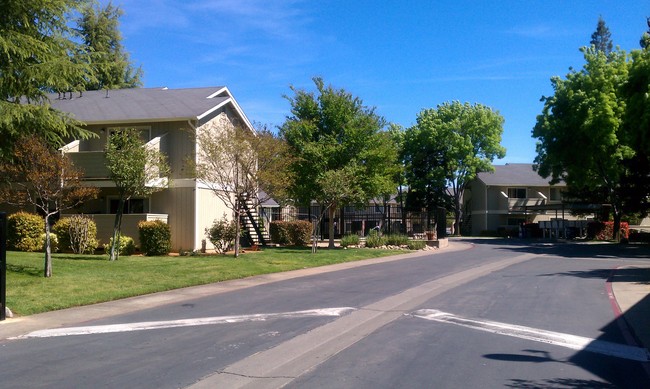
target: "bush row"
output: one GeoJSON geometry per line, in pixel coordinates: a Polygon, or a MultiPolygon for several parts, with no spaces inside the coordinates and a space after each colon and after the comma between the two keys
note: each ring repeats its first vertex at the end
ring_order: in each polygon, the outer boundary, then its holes
{"type": "MultiPolygon", "coordinates": [[[[71,217],[61,218],[52,226],[50,237],[52,251],[74,252],[78,254],[93,253],[99,245],[97,238],[97,228],[95,223],[90,217],[82,215],[75,215],[71,217]]],[[[34,252],[43,250],[45,241],[44,226],[44,220],[40,215],[24,212],[17,212],[7,217],[7,245],[9,250],[34,252]]],[[[171,231],[169,225],[161,221],[142,221],[138,224],[141,250],[145,255],[167,255],[171,250],[171,231]]],[[[135,250],[135,245],[132,237],[122,236],[120,240],[120,255],[131,255],[135,250]]],[[[109,249],[113,239],[106,245],[109,249]]]]}
{"type": "MultiPolygon", "coordinates": [[[[587,235],[588,239],[592,239],[604,241],[607,240],[611,240],[613,237],[613,231],[614,221],[607,221],[605,222],[592,222],[588,223],[587,228],[587,235]]],[[[629,239],[629,224],[626,222],[620,222],[620,235],[621,239],[629,239]]]]}
{"type": "Polygon", "coordinates": [[[273,242],[281,245],[298,246],[306,245],[311,241],[312,225],[310,222],[302,220],[298,220],[296,221],[275,221],[271,222],[269,230],[272,243],[273,242]]]}

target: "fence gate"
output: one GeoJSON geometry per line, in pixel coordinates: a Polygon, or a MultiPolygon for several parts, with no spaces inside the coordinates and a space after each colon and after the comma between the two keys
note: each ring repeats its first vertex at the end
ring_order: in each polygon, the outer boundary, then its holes
{"type": "Polygon", "coordinates": [[[6,250],[7,246],[6,242],[7,236],[7,224],[6,213],[0,213],[0,321],[5,320],[6,318],[6,250]]]}

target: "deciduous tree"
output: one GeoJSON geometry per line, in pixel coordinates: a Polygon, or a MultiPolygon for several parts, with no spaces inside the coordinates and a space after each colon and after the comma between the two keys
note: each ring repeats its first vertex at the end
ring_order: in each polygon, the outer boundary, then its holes
{"type": "Polygon", "coordinates": [[[628,71],[625,53],[617,50],[607,55],[593,47],[582,49],[586,63],[580,71],[571,71],[565,78],[553,77],[551,81],[554,91],[554,96],[543,97],[544,107],[533,130],[533,137],[537,138],[537,154],[535,161],[537,171],[543,177],[550,177],[553,184],[563,179],[573,196],[586,201],[611,204],[614,218],[614,235],[618,234],[624,203],[624,188],[620,185],[627,172],[625,161],[633,157],[636,152],[626,143],[622,125],[627,103],[620,92],[627,79],[628,71]]]}
{"type": "Polygon", "coordinates": [[[455,231],[460,232],[460,225],[462,218],[462,200],[465,189],[478,173],[492,171],[492,162],[497,158],[504,158],[506,149],[501,145],[504,119],[499,113],[484,105],[464,103],[454,101],[441,104],[435,109],[425,109],[418,114],[416,125],[407,130],[405,145],[407,165],[407,181],[414,191],[421,193],[428,207],[444,203],[445,198],[450,199],[455,217],[455,231]]]}
{"type": "Polygon", "coordinates": [[[296,96],[287,98],[291,105],[291,112],[280,129],[281,134],[287,141],[297,159],[290,168],[296,177],[290,191],[292,197],[298,204],[309,206],[312,200],[319,201],[323,209],[329,212],[329,248],[334,247],[334,215],[337,208],[346,205],[362,205],[372,198],[394,190],[395,186],[395,174],[398,169],[397,160],[397,149],[391,139],[382,129],[385,123],[383,118],[377,115],[372,108],[364,106],[362,100],[341,89],[337,90],[330,86],[326,86],[322,78],[313,78],[317,94],[291,87],[296,96]]]}
{"type": "Polygon", "coordinates": [[[115,183],[119,198],[118,206],[115,218],[110,256],[111,261],[118,259],[119,244],[121,225],[125,202],[134,197],[146,197],[167,187],[169,183],[170,169],[164,154],[152,147],[148,147],[140,137],[138,131],[134,129],[127,129],[111,133],[106,148],[106,166],[109,171],[111,180],[115,183]]]}
{"type": "Polygon", "coordinates": [[[241,234],[239,221],[246,206],[256,208],[271,197],[282,203],[287,198],[286,189],[292,180],[288,170],[290,156],[285,142],[266,129],[261,128],[256,131],[250,128],[233,124],[225,115],[221,115],[208,126],[200,127],[195,134],[197,146],[197,159],[193,163],[197,180],[206,186],[233,212],[236,223],[235,256],[239,256],[240,248],[239,242],[241,234]],[[264,190],[262,195],[260,189],[264,190]]]}
{"type": "Polygon", "coordinates": [[[73,208],[88,199],[96,197],[98,188],[81,185],[82,172],[74,167],[70,159],[56,150],[51,149],[43,140],[35,136],[20,138],[14,146],[12,160],[0,163],[0,175],[4,180],[0,185],[0,199],[10,204],[21,206],[30,205],[35,207],[44,217],[45,245],[44,276],[49,278],[52,274],[52,268],[50,238],[50,231],[51,217],[65,210],[73,208]]]}

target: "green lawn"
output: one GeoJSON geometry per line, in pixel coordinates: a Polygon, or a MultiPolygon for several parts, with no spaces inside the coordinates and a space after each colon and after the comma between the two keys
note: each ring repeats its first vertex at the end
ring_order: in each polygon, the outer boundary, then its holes
{"type": "Polygon", "coordinates": [[[157,257],[127,256],[110,263],[105,255],[53,254],[53,274],[51,278],[43,278],[43,253],[7,252],[7,306],[17,315],[25,315],[112,300],[184,287],[246,277],[255,275],[285,271],[397,254],[399,252],[388,250],[364,249],[335,250],[320,249],[313,256],[309,248],[267,248],[262,251],[245,253],[236,259],[231,256],[209,256],[157,257]]]}

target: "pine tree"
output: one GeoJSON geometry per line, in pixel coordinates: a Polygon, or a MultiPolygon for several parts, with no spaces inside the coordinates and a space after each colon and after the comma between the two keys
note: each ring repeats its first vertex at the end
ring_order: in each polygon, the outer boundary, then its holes
{"type": "Polygon", "coordinates": [[[122,38],[119,29],[119,18],[123,13],[120,8],[114,6],[109,2],[105,7],[89,5],[82,10],[82,14],[78,21],[77,31],[82,38],[85,49],[89,54],[90,66],[94,76],[85,80],[85,90],[91,90],[129,88],[141,86],[142,68],[133,68],[128,55],[121,42],[122,38]]]}
{"type": "Polygon", "coordinates": [[[79,123],[61,112],[51,109],[47,101],[47,93],[80,90],[80,81],[85,77],[93,78],[86,63],[73,60],[69,54],[75,52],[80,59],[84,57],[84,49],[73,40],[73,31],[67,26],[68,15],[78,7],[80,0],[4,0],[0,4],[0,105],[0,159],[10,159],[13,145],[19,137],[29,134],[35,134],[43,138],[50,144],[60,145],[69,137],[83,138],[91,135],[81,127],[79,123]]]}
{"type": "Polygon", "coordinates": [[[593,45],[597,51],[602,52],[608,57],[613,49],[613,43],[611,39],[611,33],[605,22],[602,17],[599,17],[596,30],[591,36],[590,45],[593,45]]]}

